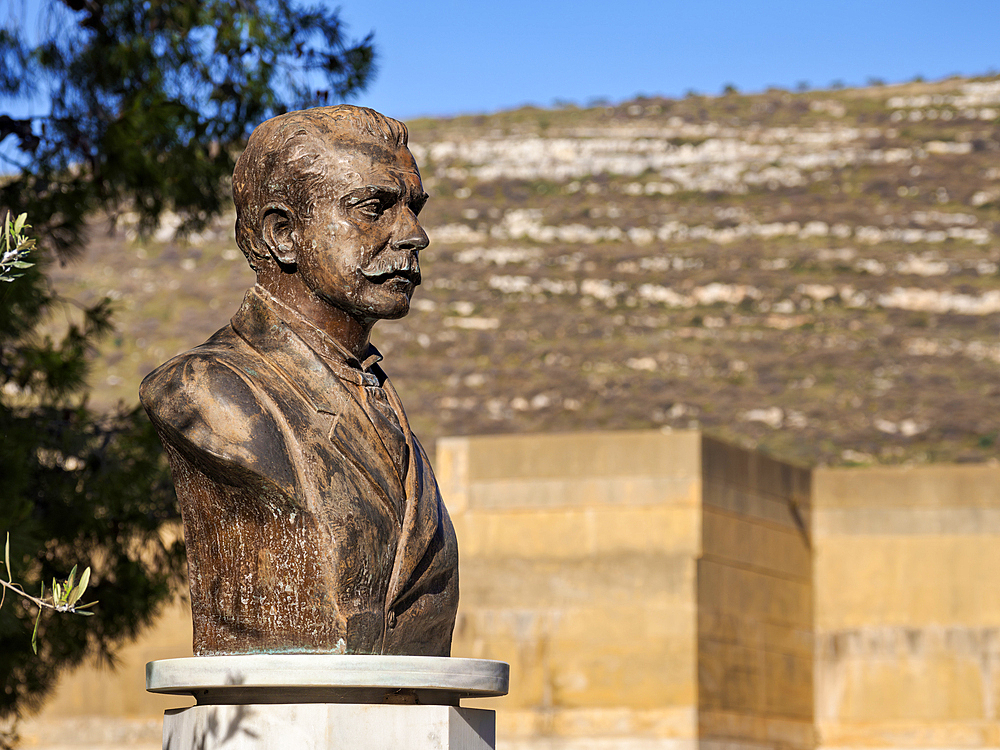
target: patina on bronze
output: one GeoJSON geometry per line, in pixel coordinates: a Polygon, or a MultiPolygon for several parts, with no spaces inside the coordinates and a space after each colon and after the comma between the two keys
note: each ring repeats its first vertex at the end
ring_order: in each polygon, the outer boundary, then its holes
{"type": "Polygon", "coordinates": [[[426,454],[409,427],[399,398],[377,362],[382,358],[368,340],[375,322],[405,316],[420,278],[418,256],[429,240],[416,218],[426,199],[404,125],[368,109],[343,105],[289,113],[264,122],[253,132],[233,174],[237,242],[258,277],[232,321],[204,344],[165,363],[142,381],[140,399],[165,445],[182,511],[187,548],[196,655],[297,652],[449,655],[458,597],[458,556],[455,536],[426,454]]]}

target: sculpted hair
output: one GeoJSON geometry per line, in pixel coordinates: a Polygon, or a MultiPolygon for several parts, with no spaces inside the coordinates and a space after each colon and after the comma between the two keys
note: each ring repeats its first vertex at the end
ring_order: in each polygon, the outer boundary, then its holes
{"type": "Polygon", "coordinates": [[[369,141],[399,149],[407,147],[408,132],[404,124],[367,108],[347,104],[292,112],[272,118],[259,125],[250,136],[246,148],[237,161],[233,176],[233,198],[236,210],[236,243],[254,270],[270,255],[260,236],[261,219],[270,207],[287,206],[303,218],[311,215],[317,193],[329,179],[328,162],[324,157],[330,146],[342,142],[369,141]]]}

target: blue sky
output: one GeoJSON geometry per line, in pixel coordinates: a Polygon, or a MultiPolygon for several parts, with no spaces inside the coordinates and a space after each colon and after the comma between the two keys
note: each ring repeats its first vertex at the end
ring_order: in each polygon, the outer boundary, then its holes
{"type": "Polygon", "coordinates": [[[972,75],[1000,69],[1000,2],[976,0],[949,2],[878,0],[787,0],[734,2],[730,0],[577,2],[535,0],[465,1],[344,0],[337,3],[353,34],[373,30],[380,54],[380,74],[372,87],[355,101],[402,119],[418,116],[489,112],[529,103],[548,107],[557,99],[583,104],[600,97],[619,102],[640,93],[682,96],[688,89],[716,94],[729,82],[746,91],[760,91],[772,85],[793,89],[801,80],[821,89],[836,80],[859,86],[874,77],[897,83],[921,75],[931,80],[954,74],[972,75]]]}
{"type": "MultiPolygon", "coordinates": [[[[341,8],[341,17],[356,37],[374,30],[381,70],[374,84],[354,101],[406,120],[417,116],[488,112],[529,104],[548,106],[558,100],[583,104],[602,97],[617,102],[640,94],[681,96],[690,89],[716,94],[729,82],[744,91],[760,91],[772,85],[793,89],[801,80],[821,89],[836,80],[857,86],[874,77],[897,83],[921,75],[931,80],[954,74],[972,75],[1000,69],[1000,0],[958,0],[948,3],[925,0],[839,0],[784,0],[735,2],[731,0],[626,0],[616,3],[556,0],[335,0],[327,5],[341,8]]],[[[37,9],[44,0],[0,0],[0,22],[37,9]]]]}

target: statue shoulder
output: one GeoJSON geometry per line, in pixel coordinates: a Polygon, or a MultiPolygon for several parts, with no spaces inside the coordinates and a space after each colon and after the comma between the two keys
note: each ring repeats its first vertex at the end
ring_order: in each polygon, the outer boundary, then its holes
{"type": "Polygon", "coordinates": [[[261,381],[274,377],[271,366],[227,327],[220,331],[204,344],[169,360],[144,378],[139,390],[140,401],[164,442],[179,451],[209,475],[216,475],[221,471],[243,473],[242,469],[267,478],[287,490],[295,485],[295,473],[287,446],[287,438],[270,408],[261,381]]]}

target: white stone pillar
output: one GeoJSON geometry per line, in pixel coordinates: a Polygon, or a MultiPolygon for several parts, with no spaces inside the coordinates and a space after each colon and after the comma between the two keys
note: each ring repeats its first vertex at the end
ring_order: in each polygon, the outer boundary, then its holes
{"type": "Polygon", "coordinates": [[[442,750],[493,750],[495,746],[495,715],[494,711],[460,707],[460,699],[506,695],[510,668],[503,662],[439,657],[316,655],[224,655],[165,660],[147,663],[147,691],[196,697],[197,705],[165,712],[163,750],[258,750],[286,748],[297,750],[442,750]]]}

